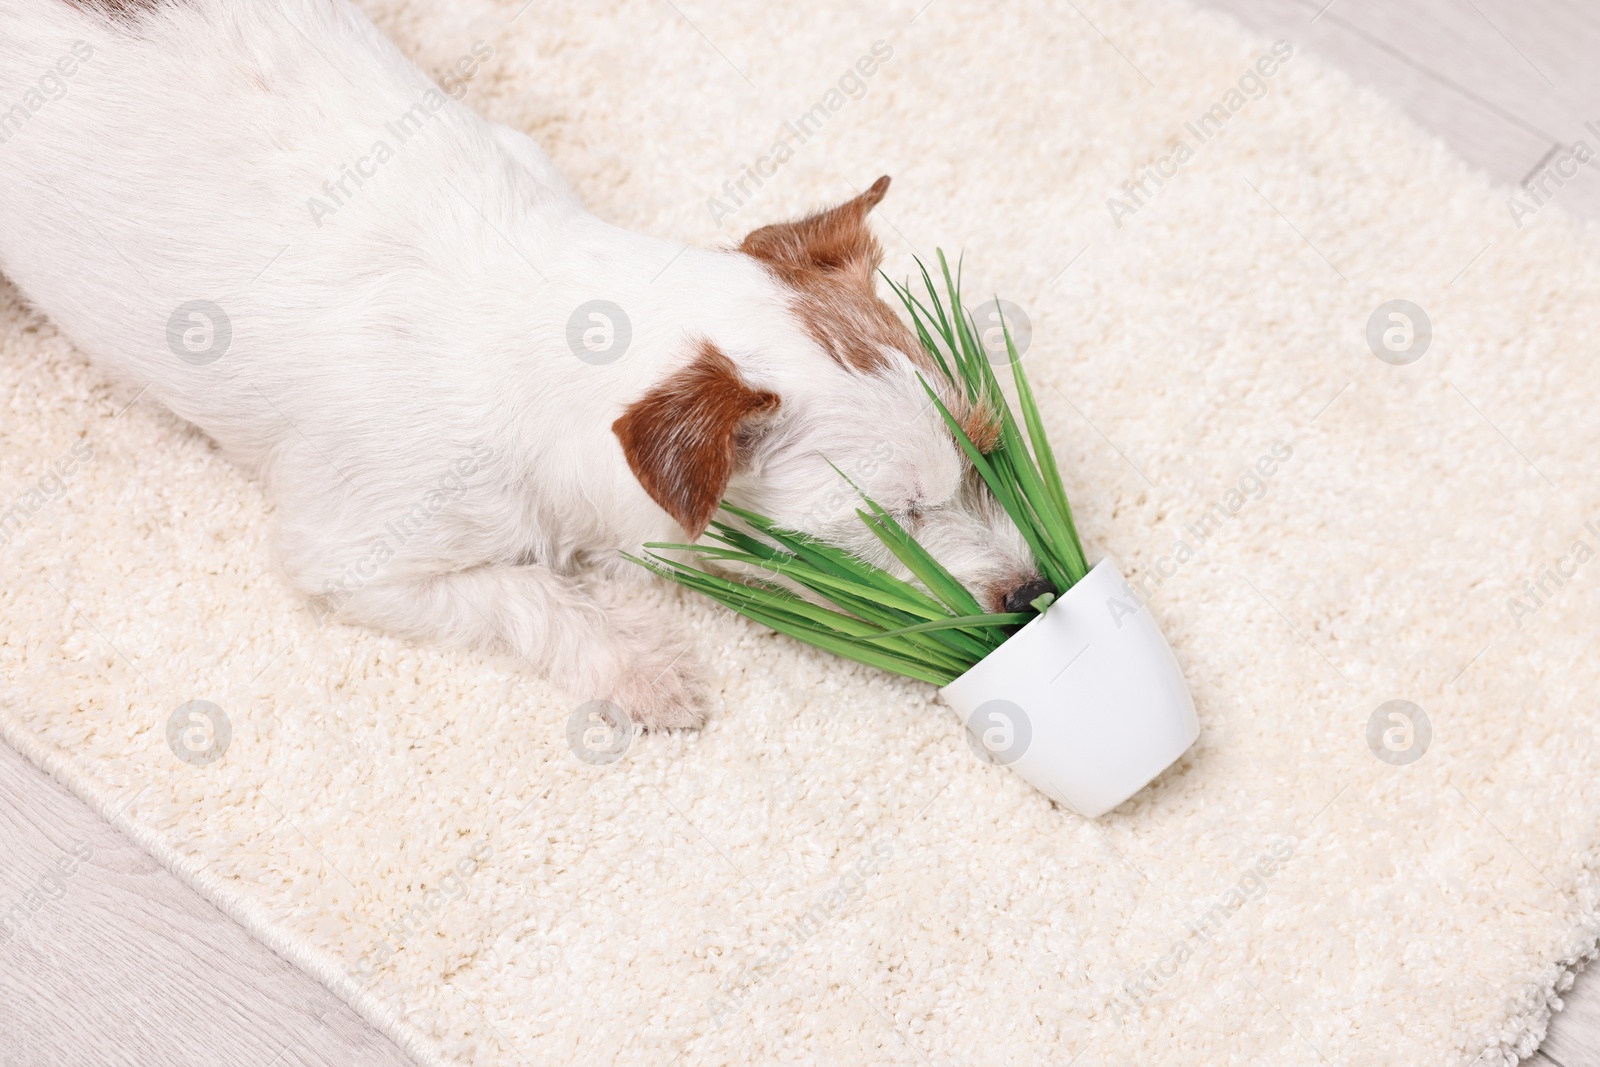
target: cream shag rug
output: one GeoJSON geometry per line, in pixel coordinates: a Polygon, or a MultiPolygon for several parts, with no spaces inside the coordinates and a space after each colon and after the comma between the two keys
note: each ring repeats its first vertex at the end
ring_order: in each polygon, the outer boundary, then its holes
{"type": "Polygon", "coordinates": [[[1595,721],[1600,437],[1600,255],[1593,234],[1548,207],[1519,229],[1497,190],[1382,103],[1298,54],[1230,97],[1271,44],[1164,0],[760,4],[651,0],[561,6],[520,0],[369,0],[370,16],[436,76],[484,40],[494,48],[466,103],[535,134],[602,216],[699,244],[845,197],[886,171],[896,185],[876,217],[896,277],[937,246],[966,249],[973,292],[1001,291],[1032,318],[1031,364],[1088,542],[1139,576],[1192,684],[1204,731],[1192,753],[1133,802],[1095,824],[1056,809],[1004,768],[980,763],[933,692],[816,653],[662,590],[719,679],[714,714],[702,735],[642,737],[612,765],[582,763],[567,742],[568,706],[516,665],[318,623],[269,571],[270,504],[194,431],[100,379],[9,289],[0,294],[1,509],[22,502],[26,521],[0,548],[4,733],[273,944],[320,975],[426,1063],[940,1064],[1508,1064],[1537,1046],[1560,992],[1596,944],[1600,792],[1595,721]],[[224,709],[232,741],[209,767],[179,761],[167,740],[168,716],[190,699],[224,709]],[[1367,322],[1389,300],[1414,301],[1432,321],[1431,345],[1407,366],[1374,357],[1367,322]],[[723,190],[819,102],[827,120],[741,205],[723,190]],[[890,51],[855,95],[828,93],[880,40],[890,51]],[[1427,714],[1391,719],[1395,699],[1427,714]]]}

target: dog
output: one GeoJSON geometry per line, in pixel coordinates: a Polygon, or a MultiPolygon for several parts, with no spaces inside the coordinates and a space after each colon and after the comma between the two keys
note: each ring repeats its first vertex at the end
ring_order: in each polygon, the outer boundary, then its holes
{"type": "Polygon", "coordinates": [[[890,185],[887,176],[836,207],[753,230],[736,246],[701,250],[630,232],[592,215],[529,136],[485,120],[433,83],[347,0],[0,0],[0,271],[94,363],[196,426],[266,487],[276,507],[275,560],[287,580],[324,614],[419,639],[510,650],[580,699],[610,699],[646,728],[697,727],[706,711],[705,685],[672,624],[637,604],[640,569],[621,557],[653,541],[694,541],[726,500],[905,574],[857,517],[857,487],[903,522],[991,610],[1017,610],[1047,589],[1019,532],[983,486],[922,386],[933,382],[974,441],[991,448],[998,436],[993,414],[945,386],[907,326],[875,290],[881,252],[867,219],[890,185]]]}

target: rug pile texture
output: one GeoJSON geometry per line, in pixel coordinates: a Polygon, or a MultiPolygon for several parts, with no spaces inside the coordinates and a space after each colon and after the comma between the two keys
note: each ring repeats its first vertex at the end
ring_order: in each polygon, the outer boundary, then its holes
{"type": "Polygon", "coordinates": [[[638,737],[615,763],[580,761],[568,740],[569,702],[519,664],[320,622],[271,571],[271,502],[193,430],[98,375],[9,288],[0,288],[0,512],[22,505],[0,544],[0,732],[428,1064],[1509,1064],[1530,1053],[1600,930],[1600,749],[1597,744],[1600,512],[1600,242],[1552,205],[1519,226],[1498,190],[1386,105],[1303,55],[1166,0],[914,0],[884,4],[473,0],[366,0],[361,7],[436,78],[487,42],[463,104],[534,134],[601,217],[688,243],[714,244],[895,178],[873,221],[897,279],[938,247],[965,252],[970,293],[1000,292],[1030,318],[1028,361],[1090,553],[1117,557],[1176,648],[1204,724],[1198,745],[1148,790],[1098,822],[1057,809],[1004,767],[981,761],[934,692],[810,650],[664,588],[652,594],[712,668],[715,708],[701,734],[638,737]],[[227,750],[207,765],[178,759],[167,722],[188,701],[210,701],[228,716],[227,750]]]}

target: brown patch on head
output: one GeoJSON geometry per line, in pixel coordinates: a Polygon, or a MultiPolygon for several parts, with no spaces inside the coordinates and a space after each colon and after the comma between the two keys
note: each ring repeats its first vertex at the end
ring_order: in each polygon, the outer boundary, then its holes
{"type": "Polygon", "coordinates": [[[882,248],[866,223],[867,214],[885,197],[891,180],[886,174],[860,195],[837,206],[794,221],[767,225],[748,234],[738,250],[761,261],[793,294],[793,308],[812,337],[842,366],[867,374],[885,368],[892,357],[885,352],[904,352],[937,390],[973,442],[985,454],[1000,443],[999,421],[987,405],[967,403],[965,395],[949,385],[909,327],[876,292],[875,275],[882,259],[882,248]]]}
{"type": "Polygon", "coordinates": [[[692,362],[630,406],[612,426],[633,473],[654,501],[670,514],[692,539],[699,537],[714,516],[738,463],[742,436],[758,418],[777,410],[781,399],[770,391],[750,389],[739,377],[735,363],[708,341],[702,341],[692,362]]]}
{"type": "Polygon", "coordinates": [[[766,225],[747,235],[739,250],[759,260],[794,292],[794,308],[813,337],[841,365],[869,373],[886,365],[885,347],[915,356],[921,352],[916,340],[892,309],[875,294],[874,275],[882,259],[882,249],[866,223],[866,216],[885,196],[891,179],[884,175],[862,194],[842,204],[795,221],[766,225]]]}

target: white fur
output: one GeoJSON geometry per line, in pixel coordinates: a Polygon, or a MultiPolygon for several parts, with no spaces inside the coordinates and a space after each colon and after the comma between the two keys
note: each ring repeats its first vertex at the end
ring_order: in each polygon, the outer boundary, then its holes
{"type": "Polygon", "coordinates": [[[641,617],[615,585],[620,551],[685,535],[635,481],[611,427],[623,410],[691,358],[693,338],[708,338],[734,360],[747,384],[779,393],[783,406],[728,495],[786,523],[872,552],[832,463],[909,520],[973,587],[1024,578],[1030,565],[1013,528],[968,485],[966,467],[901,354],[888,374],[864,375],[843,369],[803,330],[786,291],[759,262],[738,252],[688,249],[612,227],[588,212],[533,141],[448,99],[345,0],[185,0],[121,21],[56,0],[0,0],[0,122],[17,101],[29,111],[0,130],[0,267],[90,358],[207,432],[232,459],[263,477],[277,505],[279,561],[292,584],[345,618],[426,638],[509,646],[582,697],[610,696],[645,723],[680,726],[698,721],[692,671],[657,621],[641,617]],[[574,356],[566,334],[573,310],[598,297],[625,308],[634,338],[623,359],[599,367],[574,356]],[[198,366],[177,357],[168,342],[169,321],[182,304],[209,300],[226,312],[233,339],[221,359],[198,366]],[[420,128],[401,144],[387,126],[410,112],[420,128]],[[370,148],[383,139],[395,156],[374,163],[370,148]]]}

